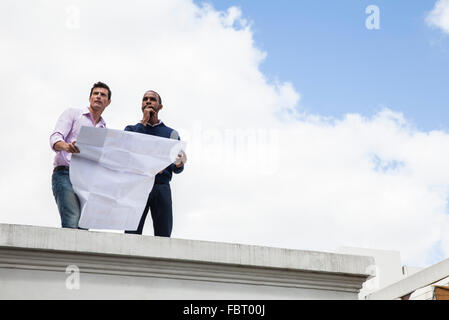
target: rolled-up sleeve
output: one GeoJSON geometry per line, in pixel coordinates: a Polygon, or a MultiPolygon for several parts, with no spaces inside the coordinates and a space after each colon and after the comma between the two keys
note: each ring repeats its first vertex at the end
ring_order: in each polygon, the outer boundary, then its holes
{"type": "Polygon", "coordinates": [[[57,151],[55,150],[54,149],[54,144],[58,142],[59,141],[66,141],[66,139],[70,132],[72,128],[73,116],[73,109],[68,109],[63,112],[60,116],[57,121],[54,129],[51,135],[50,136],[50,146],[53,151],[57,151]]]}

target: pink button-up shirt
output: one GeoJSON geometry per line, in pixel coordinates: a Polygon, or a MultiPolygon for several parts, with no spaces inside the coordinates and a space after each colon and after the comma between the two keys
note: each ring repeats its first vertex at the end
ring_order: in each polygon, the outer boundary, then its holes
{"type": "Polygon", "coordinates": [[[69,166],[70,164],[71,154],[64,151],[56,151],[53,147],[56,142],[63,141],[70,143],[76,140],[82,126],[85,126],[101,128],[106,128],[106,123],[101,116],[96,126],[94,123],[93,117],[88,108],[80,109],[70,108],[65,110],[58,119],[54,130],[50,137],[50,146],[56,153],[54,160],[54,167],[59,166],[69,166]]]}

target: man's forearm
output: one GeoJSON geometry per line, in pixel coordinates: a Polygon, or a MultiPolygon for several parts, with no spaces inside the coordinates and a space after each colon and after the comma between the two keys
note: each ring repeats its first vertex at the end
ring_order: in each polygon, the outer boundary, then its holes
{"type": "Polygon", "coordinates": [[[58,142],[54,143],[53,148],[55,151],[65,151],[66,146],[64,145],[68,144],[66,142],[61,140],[62,141],[56,141],[58,142]]]}
{"type": "Polygon", "coordinates": [[[75,145],[75,141],[74,141],[71,143],[67,143],[64,141],[58,141],[53,145],[53,149],[56,151],[65,151],[69,153],[78,153],[80,152],[78,148],[75,145]]]}

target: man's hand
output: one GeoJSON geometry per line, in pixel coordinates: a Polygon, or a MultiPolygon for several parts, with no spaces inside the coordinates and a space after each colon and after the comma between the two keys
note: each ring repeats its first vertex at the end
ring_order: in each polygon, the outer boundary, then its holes
{"type": "Polygon", "coordinates": [[[149,106],[145,108],[143,114],[143,120],[142,118],[141,122],[145,127],[149,121],[151,117],[154,113],[155,112],[153,108],[149,106]]]}
{"type": "Polygon", "coordinates": [[[67,143],[64,141],[58,141],[58,142],[54,144],[54,149],[57,151],[65,151],[69,153],[80,153],[80,152],[76,145],[75,146],[76,141],[70,142],[72,143],[67,143]]]}
{"type": "Polygon", "coordinates": [[[184,165],[187,161],[187,157],[185,152],[181,150],[181,151],[178,155],[175,161],[175,164],[177,168],[178,168],[184,165]]]}

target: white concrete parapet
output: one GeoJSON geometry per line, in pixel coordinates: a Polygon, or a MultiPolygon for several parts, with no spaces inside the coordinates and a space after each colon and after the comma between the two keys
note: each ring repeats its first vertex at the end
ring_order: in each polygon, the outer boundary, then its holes
{"type": "Polygon", "coordinates": [[[370,275],[368,271],[375,260],[371,257],[245,245],[114,233],[31,226],[0,224],[0,299],[231,299],[356,299],[362,285],[370,275]]]}

